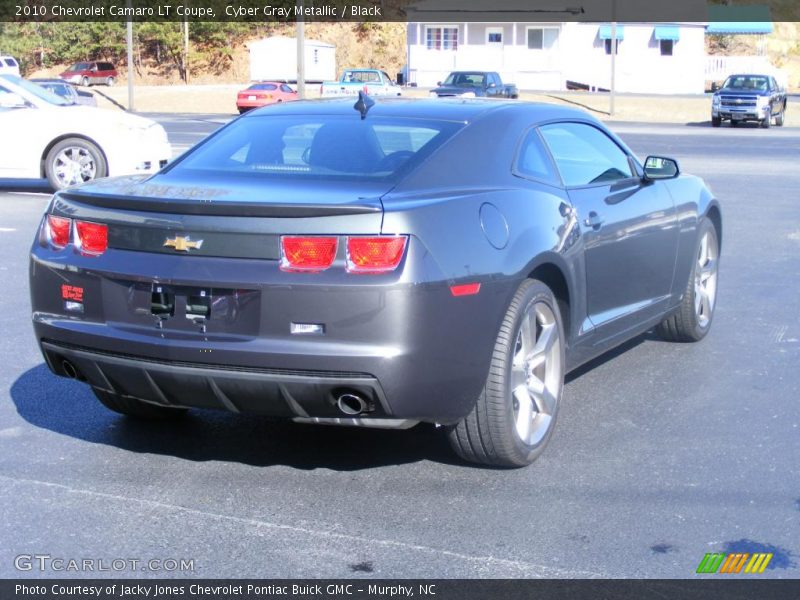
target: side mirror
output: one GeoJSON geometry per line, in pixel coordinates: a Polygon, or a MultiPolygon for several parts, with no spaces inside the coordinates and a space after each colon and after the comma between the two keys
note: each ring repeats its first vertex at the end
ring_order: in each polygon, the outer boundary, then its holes
{"type": "Polygon", "coordinates": [[[488,84],[489,89],[490,88],[494,88],[496,87],[496,83],[492,82],[488,84]]]}
{"type": "Polygon", "coordinates": [[[648,156],[645,161],[644,168],[644,180],[659,180],[675,178],[680,174],[680,170],[677,161],[671,158],[656,156],[648,156]]]}
{"type": "Polygon", "coordinates": [[[439,87],[442,86],[442,82],[440,81],[438,81],[437,83],[437,87],[438,85],[439,87]]]}
{"type": "Polygon", "coordinates": [[[9,92],[7,93],[0,93],[0,108],[12,109],[17,108],[24,108],[28,105],[23,97],[13,92],[9,92]]]}

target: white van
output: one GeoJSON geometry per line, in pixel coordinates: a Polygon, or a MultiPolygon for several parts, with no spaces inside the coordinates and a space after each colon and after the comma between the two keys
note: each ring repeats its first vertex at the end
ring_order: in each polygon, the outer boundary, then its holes
{"type": "Polygon", "coordinates": [[[0,55],[0,74],[10,74],[20,76],[20,70],[18,61],[13,57],[4,55],[0,55]]]}

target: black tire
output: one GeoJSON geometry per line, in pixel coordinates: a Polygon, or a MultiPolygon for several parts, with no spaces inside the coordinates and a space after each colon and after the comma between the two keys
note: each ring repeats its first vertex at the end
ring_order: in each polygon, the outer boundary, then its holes
{"type": "Polygon", "coordinates": [[[110,87],[114,86],[115,82],[115,78],[113,77],[108,77],[106,81],[106,85],[109,87],[110,87]]]}
{"type": "Polygon", "coordinates": [[[564,330],[559,306],[551,290],[542,282],[535,280],[526,280],[519,287],[506,313],[496,340],[486,383],[471,413],[457,424],[448,428],[448,436],[452,447],[459,456],[470,462],[505,467],[522,467],[530,464],[542,453],[550,438],[555,425],[563,389],[564,369],[564,330]],[[553,396],[555,403],[545,432],[535,445],[529,445],[518,435],[515,422],[516,401],[513,397],[511,387],[512,363],[518,344],[523,317],[541,303],[551,310],[558,338],[558,348],[553,350],[559,361],[553,379],[558,381],[557,391],[553,396]]]}
{"type": "Polygon", "coordinates": [[[67,138],[54,145],[47,154],[44,167],[45,175],[53,189],[60,190],[76,184],[107,176],[107,163],[103,154],[96,145],[82,138],[67,138]],[[88,172],[85,178],[82,174],[80,181],[67,181],[60,176],[58,166],[60,154],[72,148],[81,153],[85,152],[95,166],[90,177],[88,172]]]}
{"type": "Polygon", "coordinates": [[[784,104],[781,111],[778,115],[775,116],[775,125],[780,127],[784,125],[785,116],[786,108],[786,103],[784,103],[784,104]]]}
{"type": "Polygon", "coordinates": [[[711,121],[712,127],[720,127],[722,121],[720,117],[712,117],[711,121]]]}
{"type": "Polygon", "coordinates": [[[81,85],[85,87],[89,87],[90,85],[90,81],[88,77],[84,76],[81,81],[81,85]]]}
{"type": "MultiPolygon", "coordinates": [[[[714,295],[706,322],[702,322],[695,304],[697,296],[696,287],[696,279],[699,260],[694,260],[682,301],[678,311],[662,321],[657,327],[658,334],[667,341],[680,342],[697,342],[704,338],[710,329],[713,319],[715,308],[718,280],[718,275],[715,268],[714,295]]],[[[703,218],[700,222],[698,229],[698,238],[696,251],[693,256],[699,256],[703,237],[708,234],[713,242],[716,254],[717,266],[719,259],[719,247],[718,234],[712,222],[707,218],[703,218]]]]}
{"type": "Polygon", "coordinates": [[[92,388],[95,395],[100,402],[107,408],[115,412],[131,417],[152,420],[167,420],[181,418],[188,412],[187,408],[163,406],[150,403],[98,389],[92,388]]]}
{"type": "Polygon", "coordinates": [[[760,121],[760,123],[761,127],[766,129],[770,128],[772,116],[770,111],[767,111],[765,118],[760,121]]]}

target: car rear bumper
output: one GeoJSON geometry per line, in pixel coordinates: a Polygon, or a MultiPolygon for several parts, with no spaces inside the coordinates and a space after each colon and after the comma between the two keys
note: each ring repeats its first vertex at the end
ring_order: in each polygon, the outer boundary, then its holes
{"type": "MultiPolygon", "coordinates": [[[[68,257],[35,244],[31,264],[31,298],[35,336],[52,371],[65,376],[65,359],[90,385],[156,403],[236,410],[280,417],[341,418],[334,401],[341,391],[354,391],[365,397],[372,408],[365,417],[452,423],[469,413],[484,384],[497,331],[514,284],[508,280],[484,281],[477,296],[453,297],[446,281],[408,281],[409,272],[397,273],[382,280],[357,275],[346,283],[334,283],[333,276],[282,273],[276,261],[174,256],[111,250],[101,258],[68,257]],[[159,281],[179,291],[174,316],[162,322],[150,313],[150,292],[156,270],[166,276],[159,281]],[[205,288],[214,299],[208,323],[202,327],[185,316],[186,294],[205,288]],[[63,285],[81,289],[83,305],[81,313],[67,312],[62,294],[63,285]],[[292,335],[290,325],[296,323],[324,323],[323,335],[292,335]]],[[[422,257],[422,249],[411,247],[407,259],[422,257]]],[[[431,273],[432,266],[425,263],[410,271],[431,273]]]]}

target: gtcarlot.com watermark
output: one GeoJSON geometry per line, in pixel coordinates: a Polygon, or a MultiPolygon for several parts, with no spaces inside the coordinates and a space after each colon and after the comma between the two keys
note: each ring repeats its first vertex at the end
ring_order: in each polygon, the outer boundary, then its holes
{"type": "Polygon", "coordinates": [[[14,567],[19,571],[32,571],[42,573],[57,573],[68,572],[85,573],[108,572],[116,573],[131,572],[170,572],[193,573],[195,569],[194,559],[176,558],[152,558],[148,559],[134,558],[71,558],[54,556],[47,554],[20,554],[14,558],[14,567]]]}

